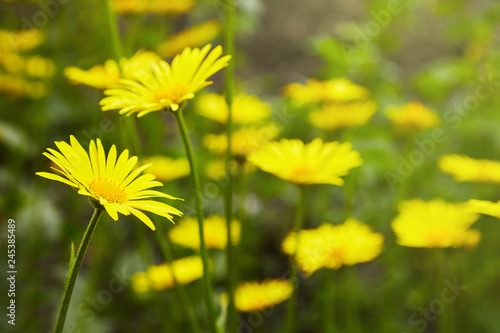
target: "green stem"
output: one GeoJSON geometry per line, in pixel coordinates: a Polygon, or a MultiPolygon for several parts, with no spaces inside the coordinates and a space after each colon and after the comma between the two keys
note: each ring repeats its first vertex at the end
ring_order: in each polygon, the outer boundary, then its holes
{"type": "MultiPolygon", "coordinates": [[[[446,248],[439,248],[434,250],[435,254],[436,276],[437,276],[436,280],[435,293],[434,298],[441,297],[443,286],[447,275],[447,271],[446,248]]],[[[447,305],[443,312],[437,315],[437,327],[438,325],[437,333],[446,333],[453,332],[450,325],[453,318],[451,315],[453,312],[453,302],[447,305]]]]}
{"type": "Polygon", "coordinates": [[[158,229],[155,233],[158,242],[165,260],[170,267],[174,284],[175,289],[180,303],[187,315],[190,326],[193,333],[200,333],[202,332],[190,301],[184,288],[178,281],[174,273],[173,267],[171,264],[173,260],[172,252],[166,236],[162,229],[161,224],[157,224],[158,229]]]}
{"type": "Polygon", "coordinates": [[[305,185],[299,185],[299,197],[295,219],[295,223],[294,230],[296,234],[295,248],[295,252],[293,256],[292,262],[291,281],[293,285],[293,292],[291,297],[287,303],[286,316],[285,332],[289,333],[292,332],[294,324],[296,302],[298,290],[298,276],[297,251],[299,247],[300,237],[300,232],[299,232],[302,228],[305,216],[306,187],[305,185]]]}
{"type": "Polygon", "coordinates": [[[361,332],[359,317],[358,315],[359,311],[359,291],[358,278],[356,268],[356,266],[349,267],[343,267],[342,278],[342,285],[339,289],[346,291],[344,295],[344,300],[346,311],[347,331],[353,333],[361,332]]]}
{"type": "Polygon", "coordinates": [[[80,270],[84,256],[91,238],[96,227],[100,217],[103,213],[103,209],[96,208],[83,237],[78,250],[75,260],[72,265],[70,264],[68,275],[66,281],[65,288],[59,311],[54,332],[55,333],[59,333],[63,331],[65,321],[70,301],[79,270],[80,270]]]}
{"type": "Polygon", "coordinates": [[[217,333],[215,312],[215,308],[211,283],[211,277],[207,251],[204,238],[204,225],[203,221],[204,215],[203,211],[202,198],[198,173],[197,166],[195,162],[191,143],[186,125],[184,120],[182,106],[178,111],[172,112],[175,116],[186,153],[191,169],[190,177],[191,177],[193,191],[195,195],[195,207],[198,219],[200,240],[200,253],[202,258],[204,274],[203,275],[204,293],[205,299],[211,331],[217,333]]]}
{"type": "Polygon", "coordinates": [[[110,38],[113,49],[114,54],[114,58],[118,61],[123,55],[118,28],[115,15],[113,9],[111,0],[105,0],[105,6],[107,22],[110,34],[110,38]]]}
{"type": "Polygon", "coordinates": [[[337,270],[324,269],[323,275],[324,283],[324,291],[320,292],[323,299],[323,303],[324,333],[333,333],[335,330],[335,319],[336,315],[335,311],[336,291],[338,283],[336,283],[337,277],[337,270]]]}
{"type": "Polygon", "coordinates": [[[227,328],[227,332],[236,332],[237,328],[237,317],[234,302],[234,287],[236,282],[235,255],[234,247],[231,241],[232,237],[231,223],[233,216],[233,178],[231,170],[232,155],[231,150],[232,120],[232,113],[231,109],[234,95],[234,41],[235,17],[234,0],[227,0],[226,3],[224,23],[224,46],[226,54],[230,54],[232,58],[225,71],[225,96],[228,108],[228,116],[226,125],[227,147],[225,160],[226,178],[227,180],[225,188],[225,210],[227,237],[226,256],[227,283],[226,286],[229,302],[228,301],[227,328]]]}

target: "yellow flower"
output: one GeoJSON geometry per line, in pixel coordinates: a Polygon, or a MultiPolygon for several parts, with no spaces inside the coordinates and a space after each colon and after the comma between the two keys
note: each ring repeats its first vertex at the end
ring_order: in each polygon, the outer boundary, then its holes
{"type": "Polygon", "coordinates": [[[158,291],[175,287],[172,273],[172,269],[176,280],[179,284],[184,285],[201,278],[203,275],[203,266],[201,258],[198,256],[191,256],[172,261],[174,262],[170,265],[165,264],[149,266],[146,272],[138,272],[134,274],[131,279],[132,289],[136,292],[140,293],[152,290],[158,291]]]}
{"type": "Polygon", "coordinates": [[[387,111],[386,115],[394,125],[405,131],[416,131],[414,130],[433,128],[439,126],[440,122],[440,118],[436,114],[436,113],[430,110],[420,103],[416,102],[407,104],[400,108],[392,108],[387,111]]]}
{"type": "Polygon", "coordinates": [[[362,160],[357,151],[352,150],[352,143],[324,142],[318,138],[308,144],[296,139],[291,140],[287,139],[283,139],[278,142],[271,142],[266,144],[261,148],[253,153],[248,157],[248,161],[254,164],[261,169],[283,179],[300,184],[329,184],[341,186],[345,183],[341,177],[347,175],[350,169],[362,165],[362,160]]]}
{"type": "Polygon", "coordinates": [[[500,201],[496,202],[487,201],[485,200],[478,200],[472,199],[467,202],[468,211],[475,213],[485,214],[499,218],[500,218],[500,201]]]}
{"type": "Polygon", "coordinates": [[[22,74],[27,75],[32,77],[43,78],[49,78],[53,76],[55,69],[54,63],[49,59],[42,57],[38,55],[30,56],[21,56],[15,53],[8,53],[0,56],[0,64],[7,72],[15,74],[22,74]]]}
{"type": "MultiPolygon", "coordinates": [[[[256,123],[265,120],[271,116],[271,109],[270,105],[259,100],[257,96],[243,94],[239,94],[235,96],[232,104],[231,113],[233,123],[238,124],[247,124],[256,123]]],[[[204,94],[197,100],[197,112],[202,115],[223,124],[227,123],[228,113],[228,108],[224,96],[217,94],[204,94]]]]}
{"type": "MultiPolygon", "coordinates": [[[[231,140],[231,150],[233,155],[243,157],[254,151],[278,136],[279,130],[275,124],[272,123],[265,126],[253,126],[243,127],[233,132],[231,140]]],[[[202,138],[202,144],[214,153],[221,154],[227,150],[227,137],[224,133],[219,135],[213,134],[209,134],[202,138]]]]}
{"type": "Polygon", "coordinates": [[[478,219],[478,215],[470,212],[467,204],[461,203],[447,203],[440,199],[436,199],[431,201],[424,201],[420,199],[413,199],[401,203],[399,207],[400,214],[392,221],[392,228],[396,235],[398,244],[410,247],[442,248],[449,247],[460,247],[466,245],[470,241],[471,233],[477,233],[477,231],[470,230],[469,227],[478,219]]]}
{"type": "Polygon", "coordinates": [[[33,49],[37,46],[41,44],[45,39],[45,35],[43,31],[38,29],[23,29],[25,30],[15,31],[0,30],[0,54],[23,52],[24,51],[29,51],[33,49]]]}
{"type": "MultiPolygon", "coordinates": [[[[183,219],[174,227],[169,232],[169,237],[172,242],[193,249],[198,250],[200,245],[199,228],[197,219],[193,217],[187,217],[183,219]]],[[[227,244],[227,231],[225,218],[218,215],[212,215],[204,218],[204,237],[207,248],[220,249],[225,249],[227,244]]],[[[233,220],[231,223],[231,230],[232,244],[237,244],[241,237],[241,226],[240,222],[233,220]]]]}
{"type": "Polygon", "coordinates": [[[336,103],[328,104],[318,111],[314,111],[309,114],[309,121],[316,126],[323,129],[332,130],[349,127],[360,126],[365,125],[377,110],[377,105],[374,101],[368,100],[370,101],[356,101],[345,103],[336,103]]]}
{"type": "Polygon", "coordinates": [[[151,63],[144,71],[138,72],[136,80],[125,79],[120,80],[119,84],[105,91],[107,97],[100,101],[103,111],[120,109],[120,114],[129,114],[138,113],[138,118],[153,111],[166,110],[177,111],[181,103],[194,97],[194,93],[213,82],[207,80],[210,76],[226,66],[231,56],[226,56],[219,58],[222,54],[222,47],[218,46],[209,53],[212,45],[207,45],[201,50],[197,48],[193,49],[187,48],[179,55],[174,58],[171,65],[162,60],[151,63]]]}
{"type": "Polygon", "coordinates": [[[309,79],[305,85],[294,83],[287,85],[284,89],[285,96],[290,98],[295,102],[299,104],[310,104],[324,102],[347,102],[357,100],[364,100],[368,98],[369,92],[366,88],[355,84],[349,80],[344,78],[340,78],[327,81],[321,81],[314,79],[309,79]]]}
{"type": "Polygon", "coordinates": [[[45,96],[49,93],[50,87],[46,82],[42,81],[29,81],[22,77],[17,75],[3,74],[0,73],[0,90],[11,97],[27,97],[37,99],[45,96]]]}
{"type": "Polygon", "coordinates": [[[456,181],[461,182],[483,182],[500,183],[500,161],[495,161],[482,159],[480,160],[461,155],[451,154],[442,156],[438,161],[439,168],[444,172],[453,176],[456,181]]]}
{"type": "MultiPolygon", "coordinates": [[[[221,180],[226,178],[226,168],[224,159],[219,158],[215,160],[208,162],[205,167],[205,174],[209,179],[216,180],[221,180]]],[[[235,175],[240,172],[247,174],[254,172],[256,168],[255,166],[249,163],[243,162],[241,166],[241,171],[239,168],[238,161],[234,160],[231,163],[231,174],[235,175]]]]}
{"type": "Polygon", "coordinates": [[[154,175],[158,180],[163,181],[168,181],[184,177],[190,175],[190,166],[188,160],[184,157],[176,159],[173,159],[169,157],[157,155],[157,156],[148,157],[144,158],[144,164],[150,164],[152,165],[148,168],[148,172],[154,175]]]}
{"type": "Polygon", "coordinates": [[[180,14],[188,11],[194,4],[194,0],[167,0],[169,1],[161,0],[113,0],[113,7],[116,12],[122,14],[135,14],[146,13],[169,14],[180,14]]]}
{"type": "Polygon", "coordinates": [[[112,146],[106,159],[105,152],[100,140],[97,138],[97,144],[92,140],[89,147],[89,155],[74,137],[70,136],[71,144],[61,141],[55,143],[60,152],[50,148],[43,155],[50,159],[57,167],[52,169],[57,173],[38,172],[37,175],[67,184],[78,190],[79,194],[89,196],[94,205],[101,205],[114,220],[118,220],[118,213],[126,215],[133,214],[154,231],[155,227],[151,221],[141,210],[150,212],[166,218],[173,222],[172,215],[183,216],[180,211],[164,203],[155,201],[149,198],[159,197],[171,199],[178,199],[172,196],[150,189],[162,185],[150,174],[138,175],[148,167],[148,165],[142,166],[134,170],[134,167],[138,160],[136,156],[129,158],[129,150],[124,150],[117,159],[117,151],[115,145],[112,146]]]}
{"type": "MultiPolygon", "coordinates": [[[[322,268],[337,269],[344,265],[354,265],[358,263],[367,262],[372,260],[378,256],[382,250],[383,244],[383,238],[382,234],[373,232],[371,228],[353,218],[349,218],[344,224],[338,225],[334,225],[325,223],[316,229],[302,230],[299,237],[299,247],[296,256],[299,267],[305,274],[310,275],[317,270],[322,268]]],[[[291,232],[285,239],[282,244],[282,251],[292,256],[296,251],[296,232],[291,232]]]]}
{"type": "Polygon", "coordinates": [[[293,286],[290,281],[279,279],[269,279],[262,282],[258,282],[254,281],[241,283],[235,290],[235,306],[238,311],[243,312],[251,312],[261,310],[273,306],[282,302],[290,297],[293,291],[293,286]]]}
{"type": "Polygon", "coordinates": [[[151,62],[160,60],[159,56],[152,52],[142,50],[138,50],[130,59],[124,58],[120,59],[120,66],[115,60],[109,59],[102,65],[98,65],[94,66],[88,70],[83,70],[76,67],[66,67],[63,74],[74,84],[82,84],[101,89],[106,89],[113,85],[118,83],[121,78],[129,79],[133,79],[137,78],[137,72],[144,69],[151,62]]]}
{"type": "Polygon", "coordinates": [[[214,20],[210,20],[199,25],[194,26],[169,37],[168,40],[157,45],[156,50],[162,57],[173,57],[187,47],[199,47],[211,41],[217,37],[221,29],[218,21],[214,20]]]}

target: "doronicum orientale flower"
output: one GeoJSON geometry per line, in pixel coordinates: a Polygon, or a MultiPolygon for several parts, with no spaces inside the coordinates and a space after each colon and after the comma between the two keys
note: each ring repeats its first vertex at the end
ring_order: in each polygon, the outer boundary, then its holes
{"type": "MultiPolygon", "coordinates": [[[[198,251],[200,247],[199,226],[197,219],[193,217],[185,217],[178,224],[169,231],[169,237],[172,243],[178,244],[198,251]]],[[[204,235],[206,248],[220,249],[222,250],[226,248],[227,244],[227,231],[225,218],[218,215],[212,215],[204,218],[204,235]]],[[[231,223],[231,230],[232,244],[236,245],[239,241],[241,237],[241,225],[239,221],[233,220],[231,223]]]]}
{"type": "Polygon", "coordinates": [[[369,100],[367,101],[356,101],[345,103],[333,103],[324,105],[321,110],[314,111],[309,114],[309,119],[310,123],[319,128],[330,130],[360,126],[365,125],[377,110],[377,104],[373,101],[369,100]]]}
{"type": "Polygon", "coordinates": [[[174,262],[170,265],[165,264],[149,266],[146,272],[138,272],[134,274],[131,279],[132,288],[134,291],[139,293],[153,290],[156,291],[173,288],[175,286],[173,276],[179,284],[184,285],[201,278],[203,275],[203,266],[201,257],[197,256],[191,256],[172,261],[174,262]],[[174,276],[171,274],[173,270],[174,276]]]}
{"type": "Polygon", "coordinates": [[[366,100],[369,95],[369,91],[364,87],[355,84],[345,78],[338,78],[327,81],[321,81],[314,79],[308,80],[306,84],[294,83],[287,85],[284,89],[284,94],[297,104],[312,104],[324,102],[341,102],[341,103],[359,100],[366,100]]]}
{"type": "Polygon", "coordinates": [[[452,175],[456,182],[477,182],[500,183],[500,161],[495,161],[483,159],[475,159],[462,155],[451,154],[442,156],[438,161],[439,168],[444,172],[452,175]]]}
{"type": "Polygon", "coordinates": [[[189,161],[184,157],[179,158],[175,159],[165,156],[159,155],[148,157],[143,158],[143,164],[151,164],[147,171],[152,174],[160,181],[169,181],[185,177],[190,174],[190,168],[189,161]]]}
{"type": "Polygon", "coordinates": [[[193,0],[170,0],[166,1],[162,0],[113,0],[113,8],[116,13],[125,14],[143,14],[147,13],[164,14],[172,14],[172,15],[184,13],[191,9],[196,2],[193,0]]]}
{"type": "Polygon", "coordinates": [[[210,53],[211,45],[206,45],[203,49],[193,48],[187,48],[173,59],[171,65],[162,60],[152,62],[141,71],[137,73],[136,79],[123,79],[116,85],[105,91],[106,96],[100,103],[103,111],[119,109],[120,114],[130,115],[134,113],[139,117],[151,112],[160,110],[171,111],[177,111],[181,103],[194,97],[194,93],[213,83],[206,80],[212,75],[226,66],[231,56],[229,55],[221,57],[223,52],[221,46],[217,46],[210,53]]]}
{"type": "Polygon", "coordinates": [[[247,282],[243,282],[239,284],[235,291],[235,306],[238,311],[243,312],[250,312],[262,310],[283,302],[291,296],[294,287],[290,281],[279,279],[268,279],[261,282],[251,281],[247,282]]]}
{"type": "Polygon", "coordinates": [[[392,222],[392,228],[397,237],[397,241],[399,245],[411,247],[438,248],[471,246],[470,242],[475,239],[478,241],[478,231],[469,229],[469,227],[479,218],[476,213],[471,212],[467,204],[463,203],[448,203],[440,199],[435,199],[431,201],[424,201],[420,199],[412,199],[400,203],[399,208],[399,214],[392,222]]]}
{"type": "Polygon", "coordinates": [[[408,131],[412,132],[418,130],[433,128],[439,126],[441,121],[437,114],[418,102],[413,102],[405,105],[400,108],[391,108],[385,113],[392,123],[402,131],[408,131]]]}
{"type": "Polygon", "coordinates": [[[301,140],[295,139],[283,139],[278,142],[269,142],[248,156],[248,160],[264,171],[271,173],[280,178],[299,184],[330,184],[340,186],[344,185],[344,181],[341,177],[347,175],[350,169],[362,165],[362,160],[358,152],[352,149],[352,143],[324,142],[318,138],[308,144],[304,144],[301,140]]]}
{"type": "MultiPolygon", "coordinates": [[[[231,116],[233,124],[242,124],[246,125],[261,122],[267,120],[271,115],[271,109],[270,105],[260,100],[256,95],[237,94],[234,98],[231,109],[231,116]]],[[[227,123],[228,115],[228,107],[224,96],[217,94],[204,94],[198,98],[196,105],[196,109],[199,114],[223,124],[227,123]]]]}
{"type": "MultiPolygon", "coordinates": [[[[372,231],[371,227],[360,222],[353,218],[349,218],[345,223],[338,225],[334,225],[325,223],[315,229],[308,229],[299,231],[299,247],[296,255],[298,266],[305,274],[310,275],[320,268],[338,269],[342,266],[347,265],[354,265],[359,263],[371,261],[381,253],[383,246],[383,235],[372,231]]],[[[282,248],[283,252],[292,256],[296,250],[296,232],[291,232],[285,239],[282,244],[282,248]]]]}
{"type": "Polygon", "coordinates": [[[92,140],[89,147],[89,154],[72,135],[70,139],[71,145],[62,141],[55,143],[60,152],[50,148],[43,155],[50,159],[56,166],[52,168],[56,173],[39,172],[35,173],[40,176],[67,184],[76,189],[78,193],[89,197],[94,207],[104,208],[111,217],[116,221],[119,213],[126,215],[133,214],[154,231],[155,227],[151,220],[141,211],[147,211],[166,218],[173,222],[172,215],[183,216],[180,211],[170,205],[150,199],[156,197],[160,198],[179,199],[170,195],[150,189],[161,185],[152,174],[138,175],[150,165],[142,166],[134,170],[137,160],[136,156],[129,158],[129,150],[124,150],[117,159],[117,150],[114,144],[110,149],[107,158],[101,140],[97,139],[97,144],[92,140]]]}

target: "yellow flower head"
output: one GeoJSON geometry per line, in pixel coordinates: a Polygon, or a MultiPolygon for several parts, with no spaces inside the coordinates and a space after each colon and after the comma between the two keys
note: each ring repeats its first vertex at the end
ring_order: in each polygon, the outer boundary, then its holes
{"type": "MultiPolygon", "coordinates": [[[[337,269],[345,265],[354,265],[358,263],[367,262],[372,260],[378,256],[382,250],[383,244],[383,236],[379,233],[373,232],[371,228],[353,218],[349,218],[344,224],[338,225],[334,225],[325,223],[316,229],[302,230],[299,237],[299,247],[296,256],[299,267],[305,274],[310,275],[317,270],[322,268],[337,269]]],[[[282,244],[282,248],[283,252],[293,256],[296,250],[296,232],[291,232],[285,239],[282,244]]]]}
{"type": "Polygon", "coordinates": [[[174,282],[173,275],[178,283],[184,285],[201,278],[203,275],[203,268],[202,259],[198,256],[190,256],[173,261],[171,265],[166,264],[150,266],[146,272],[138,272],[133,275],[131,281],[133,291],[140,293],[152,290],[157,291],[173,288],[174,286],[174,282]],[[174,275],[171,274],[173,270],[174,275]]]}
{"type": "Polygon", "coordinates": [[[145,0],[113,0],[113,7],[116,13],[125,14],[142,14],[146,13],[167,14],[179,14],[187,12],[194,4],[194,0],[145,0]]]}
{"type": "MultiPolygon", "coordinates": [[[[253,126],[243,127],[233,132],[231,140],[231,150],[233,155],[244,157],[277,137],[280,129],[274,124],[272,123],[264,126],[253,126]]],[[[203,137],[202,144],[214,153],[221,154],[227,150],[227,136],[223,134],[218,135],[214,134],[210,134],[203,137]]]]}
{"type": "Polygon", "coordinates": [[[467,203],[468,211],[470,212],[484,214],[500,218],[500,201],[496,202],[487,201],[483,200],[478,200],[472,199],[474,200],[469,200],[467,203]]]}
{"type": "Polygon", "coordinates": [[[3,74],[0,73],[0,91],[5,93],[10,97],[27,97],[36,99],[43,97],[47,95],[50,89],[49,85],[43,81],[30,81],[19,75],[3,74]]]}
{"type": "Polygon", "coordinates": [[[6,54],[0,55],[0,67],[2,67],[8,72],[14,74],[20,74],[29,76],[37,78],[49,78],[53,76],[55,69],[54,63],[49,59],[42,57],[38,55],[30,56],[22,56],[16,53],[8,53],[6,54]]]}
{"type": "Polygon", "coordinates": [[[243,312],[250,312],[257,311],[271,307],[282,302],[290,297],[293,291],[293,286],[290,281],[279,279],[269,279],[262,282],[258,282],[254,281],[241,283],[235,290],[235,306],[238,311],[243,312]]]}
{"type": "MultiPolygon", "coordinates": [[[[225,159],[219,158],[208,162],[205,167],[205,174],[209,179],[216,180],[222,180],[226,178],[226,170],[225,159]]],[[[231,174],[236,175],[239,171],[245,174],[249,174],[255,171],[256,167],[252,164],[248,163],[244,161],[240,164],[241,170],[239,169],[239,165],[238,161],[234,160],[231,163],[231,174]]]]}
{"type": "MultiPolygon", "coordinates": [[[[174,227],[169,232],[169,237],[172,242],[193,249],[198,250],[200,246],[199,227],[197,219],[193,217],[187,217],[183,219],[174,227]]],[[[204,219],[204,239],[207,248],[220,249],[225,249],[227,245],[227,231],[225,218],[218,215],[212,215],[204,219]]],[[[237,244],[241,237],[241,225],[239,221],[233,220],[231,223],[231,230],[232,244],[237,244]]]]}
{"type": "Polygon", "coordinates": [[[374,101],[368,100],[370,101],[355,101],[347,103],[334,103],[326,105],[320,110],[311,112],[309,115],[309,121],[317,127],[328,130],[335,130],[335,129],[352,127],[365,125],[377,110],[377,105],[374,101]]]}
{"type": "Polygon", "coordinates": [[[478,219],[478,215],[469,211],[468,205],[461,203],[448,203],[440,199],[436,199],[431,201],[424,201],[420,199],[413,199],[401,203],[399,207],[400,214],[392,221],[392,228],[396,235],[398,244],[410,247],[442,248],[449,247],[460,247],[468,244],[472,238],[471,233],[477,234],[477,231],[470,230],[469,227],[478,219]]]}
{"type": "Polygon", "coordinates": [[[97,146],[93,139],[90,143],[89,155],[75,138],[70,136],[71,144],[61,141],[55,143],[60,152],[50,148],[43,155],[50,159],[57,167],[51,168],[57,173],[38,172],[37,175],[53,180],[62,182],[78,190],[78,194],[89,196],[94,205],[100,204],[116,222],[119,213],[126,215],[133,214],[153,230],[155,230],[154,223],[141,211],[148,211],[173,221],[172,215],[183,216],[180,211],[164,203],[149,199],[156,197],[175,199],[175,197],[150,189],[161,185],[152,174],[138,175],[150,165],[142,166],[134,170],[137,160],[136,156],[129,158],[129,150],[124,150],[117,159],[117,151],[115,145],[110,148],[107,158],[101,140],[97,139],[97,146]]]}
{"type": "Polygon", "coordinates": [[[38,29],[24,29],[26,30],[14,31],[0,30],[0,54],[23,52],[24,51],[29,51],[33,49],[42,43],[45,39],[45,35],[43,31],[38,29]]]}
{"type": "MultiPolygon", "coordinates": [[[[231,113],[233,123],[238,124],[248,124],[257,123],[267,119],[271,116],[271,109],[270,105],[261,101],[257,96],[243,94],[239,94],[235,96],[232,104],[231,113]]],[[[199,114],[223,124],[227,123],[228,113],[228,108],[224,96],[217,94],[203,94],[198,100],[196,109],[199,114]]]]}
{"type": "Polygon", "coordinates": [[[341,186],[345,183],[341,177],[347,175],[350,169],[362,165],[362,160],[357,151],[352,150],[352,143],[324,142],[318,138],[308,144],[304,144],[301,140],[293,139],[294,140],[284,139],[278,142],[270,142],[266,144],[260,149],[254,152],[248,157],[248,161],[254,164],[261,169],[283,179],[300,184],[329,184],[341,186]]]}
{"type": "Polygon", "coordinates": [[[453,176],[456,181],[461,182],[479,182],[500,183],[500,161],[495,161],[482,159],[480,160],[461,155],[451,154],[442,156],[439,160],[438,163],[439,168],[444,172],[453,176]]]}
{"type": "Polygon", "coordinates": [[[396,108],[392,108],[385,113],[392,123],[404,131],[413,131],[421,129],[427,129],[437,127],[440,123],[440,119],[435,112],[432,111],[420,103],[416,102],[412,102],[398,109],[396,108]]]}
{"type": "Polygon", "coordinates": [[[346,102],[358,100],[364,100],[368,98],[369,92],[366,88],[355,84],[349,80],[344,78],[340,78],[327,81],[321,81],[314,79],[309,79],[305,85],[294,83],[287,85],[284,89],[284,95],[299,104],[311,104],[323,102],[346,102]]]}
{"type": "Polygon", "coordinates": [[[149,164],[152,165],[148,168],[148,172],[152,174],[160,181],[168,181],[188,176],[190,173],[190,166],[188,160],[184,157],[176,159],[173,159],[169,157],[157,155],[158,156],[147,157],[143,159],[145,164],[149,164]]]}
{"type": "Polygon", "coordinates": [[[102,65],[98,65],[94,66],[88,70],[83,70],[76,67],[66,67],[63,74],[74,84],[82,84],[101,89],[106,89],[113,85],[118,83],[121,78],[130,79],[135,79],[137,72],[143,70],[150,62],[160,60],[159,56],[152,52],[140,50],[129,59],[125,58],[120,59],[120,67],[115,60],[109,59],[102,65]]]}
{"type": "Polygon", "coordinates": [[[198,47],[210,42],[217,37],[221,29],[218,21],[214,20],[210,20],[199,25],[194,26],[169,37],[167,41],[160,43],[156,48],[157,53],[166,58],[174,56],[182,51],[185,47],[198,47]]]}
{"type": "Polygon", "coordinates": [[[215,73],[226,66],[231,56],[229,55],[219,58],[222,54],[222,47],[218,46],[209,53],[212,45],[207,45],[201,50],[197,48],[193,49],[187,48],[174,58],[171,65],[162,60],[151,63],[144,71],[138,72],[135,80],[126,79],[120,80],[118,84],[112,88],[105,91],[107,97],[100,101],[103,111],[120,109],[120,114],[129,114],[138,113],[138,118],[153,111],[166,110],[177,111],[181,103],[194,97],[194,93],[213,82],[206,80],[215,73]]]}

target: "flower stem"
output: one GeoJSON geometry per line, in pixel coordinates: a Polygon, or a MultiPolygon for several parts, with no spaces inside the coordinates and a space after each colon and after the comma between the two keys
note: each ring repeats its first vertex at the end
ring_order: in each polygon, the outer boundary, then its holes
{"type": "Polygon", "coordinates": [[[295,252],[292,260],[291,281],[293,285],[293,292],[291,297],[287,303],[286,316],[285,332],[292,332],[294,324],[296,302],[298,290],[298,273],[297,254],[299,246],[300,238],[300,231],[302,227],[305,215],[306,187],[305,185],[300,185],[299,188],[300,193],[295,218],[295,223],[294,230],[296,234],[295,248],[295,252]]]}
{"type": "Polygon", "coordinates": [[[65,289],[58,314],[54,333],[59,333],[63,331],[65,321],[74,286],[86,251],[91,238],[96,227],[100,217],[103,213],[103,209],[96,208],[83,237],[81,242],[74,262],[71,264],[73,258],[71,258],[68,274],[65,285],[65,289]]]}
{"type": "Polygon", "coordinates": [[[200,252],[203,264],[203,279],[205,299],[211,331],[217,333],[215,312],[215,308],[211,283],[211,275],[209,269],[208,255],[205,243],[204,236],[203,209],[201,192],[197,166],[195,162],[191,143],[186,125],[184,120],[182,106],[178,111],[172,112],[175,116],[186,153],[191,169],[190,177],[191,177],[193,191],[195,195],[195,207],[198,219],[200,240],[200,252]]]}
{"type": "Polygon", "coordinates": [[[200,333],[202,332],[194,312],[193,308],[184,288],[181,284],[179,284],[174,272],[172,265],[173,257],[171,249],[166,236],[162,229],[160,222],[157,226],[158,229],[155,233],[158,242],[165,260],[170,267],[174,284],[175,289],[180,303],[187,315],[190,326],[193,333],[200,333]]]}
{"type": "Polygon", "coordinates": [[[114,58],[118,61],[123,55],[117,24],[116,20],[112,6],[111,0],[105,0],[105,7],[107,19],[108,26],[110,34],[111,44],[113,48],[114,58]]]}
{"type": "Polygon", "coordinates": [[[225,210],[227,237],[226,255],[227,275],[226,289],[228,297],[227,332],[236,332],[237,326],[237,320],[234,302],[234,288],[236,280],[236,275],[235,262],[234,258],[235,254],[234,247],[231,241],[232,237],[231,223],[233,215],[233,178],[231,170],[232,155],[231,150],[232,120],[232,113],[231,108],[233,100],[234,90],[234,41],[235,17],[234,0],[227,0],[225,4],[224,31],[224,44],[225,52],[231,55],[233,59],[229,62],[225,72],[225,96],[228,108],[228,116],[226,125],[227,147],[225,159],[226,180],[225,193],[225,210]]]}

